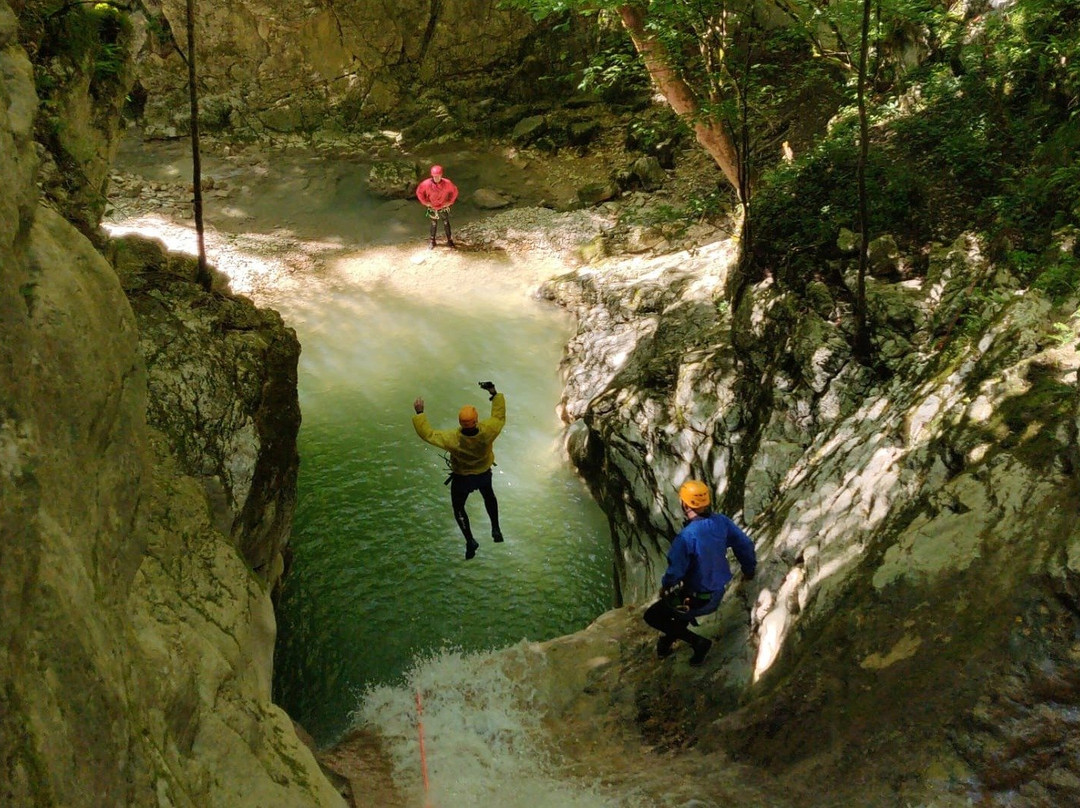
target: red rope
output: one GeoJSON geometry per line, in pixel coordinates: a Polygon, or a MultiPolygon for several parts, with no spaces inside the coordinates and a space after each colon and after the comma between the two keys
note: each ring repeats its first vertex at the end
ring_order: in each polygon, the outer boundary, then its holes
{"type": "Polygon", "coordinates": [[[416,697],[417,719],[418,724],[419,746],[420,758],[425,798],[425,808],[431,808],[431,804],[429,796],[429,783],[426,759],[423,725],[422,719],[423,711],[421,696],[420,691],[416,690],[416,697]]]}

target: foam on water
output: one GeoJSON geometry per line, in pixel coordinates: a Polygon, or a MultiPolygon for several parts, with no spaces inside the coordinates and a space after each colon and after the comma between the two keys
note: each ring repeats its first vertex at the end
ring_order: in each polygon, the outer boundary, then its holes
{"type": "Polygon", "coordinates": [[[523,644],[498,655],[445,651],[417,661],[407,674],[403,685],[370,687],[362,696],[354,719],[381,734],[394,763],[397,784],[420,805],[444,808],[463,806],[498,806],[506,808],[629,808],[651,804],[632,794],[611,794],[599,784],[569,778],[547,740],[542,723],[543,706],[520,673],[526,664],[523,644]],[[420,725],[422,721],[429,789],[425,796],[420,749],[420,725]],[[418,719],[416,693],[421,694],[422,712],[418,719]]]}

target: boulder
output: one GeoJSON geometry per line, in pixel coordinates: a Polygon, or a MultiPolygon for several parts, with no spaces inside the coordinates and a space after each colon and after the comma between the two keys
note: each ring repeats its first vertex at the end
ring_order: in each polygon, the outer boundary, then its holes
{"type": "Polygon", "coordinates": [[[590,183],[577,189],[576,194],[577,198],[581,205],[588,207],[594,206],[617,198],[619,194],[619,189],[614,182],[606,182],[590,183]]]}
{"type": "Polygon", "coordinates": [[[511,140],[517,147],[525,147],[531,145],[548,131],[546,118],[540,114],[521,119],[514,127],[511,133],[511,140]]]}
{"type": "Polygon", "coordinates": [[[660,189],[668,178],[657,157],[647,156],[639,158],[633,162],[630,168],[631,174],[635,179],[642,190],[653,191],[660,189]]]}
{"type": "Polygon", "coordinates": [[[586,146],[592,142],[603,130],[603,125],[600,121],[591,119],[573,121],[566,127],[566,138],[568,145],[575,146],[586,146]]]}
{"type": "Polygon", "coordinates": [[[513,198],[506,194],[496,190],[485,188],[479,188],[472,196],[472,203],[478,208],[486,210],[496,210],[508,207],[513,203],[513,198]]]}
{"type": "Polygon", "coordinates": [[[900,267],[901,253],[894,237],[887,234],[870,240],[867,255],[869,271],[873,276],[885,279],[894,279],[900,277],[900,267]]]}
{"type": "MultiPolygon", "coordinates": [[[[875,365],[867,368],[851,356],[851,315],[828,288],[813,287],[805,297],[768,279],[745,289],[734,312],[721,292],[737,251],[694,251],[653,258],[612,260],[582,268],[545,286],[545,293],[577,313],[578,332],[567,348],[563,418],[584,424],[570,429],[570,452],[612,521],[618,589],[636,609],[651,599],[680,516],[674,493],[679,481],[698,476],[712,484],[716,506],[742,524],[755,540],[760,564],[754,582],[736,582],[704,633],[715,639],[709,680],[731,687],[664,711],[670,725],[709,728],[711,748],[766,765],[798,749],[830,757],[880,743],[901,746],[875,764],[883,783],[911,769],[914,804],[939,786],[920,781],[929,761],[939,759],[990,794],[1021,794],[1034,803],[1075,800],[1080,793],[1071,751],[1046,757],[1047,742],[1067,737],[1080,681],[1075,644],[1080,526],[1075,517],[1079,352],[1053,339],[1052,304],[1036,290],[971,297],[999,276],[970,234],[932,252],[927,276],[920,284],[867,279],[875,365]],[[832,733],[858,720],[857,733],[832,733]]],[[[668,703],[680,694],[644,670],[632,703],[668,703]]],[[[622,666],[619,683],[633,679],[622,666]]]]}

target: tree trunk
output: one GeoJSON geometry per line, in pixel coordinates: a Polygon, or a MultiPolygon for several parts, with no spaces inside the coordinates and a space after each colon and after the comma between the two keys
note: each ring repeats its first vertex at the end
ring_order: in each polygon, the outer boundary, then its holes
{"type": "Polygon", "coordinates": [[[857,98],[860,136],[857,175],[860,239],[855,312],[855,328],[854,355],[865,363],[869,360],[871,348],[867,317],[866,282],[870,231],[869,220],[869,208],[866,184],[866,173],[869,149],[869,136],[865,95],[869,44],[870,0],[863,0],[863,11],[858,75],[857,98]]]}
{"type": "Polygon", "coordinates": [[[190,120],[193,173],[193,195],[194,216],[197,238],[197,280],[207,292],[212,288],[212,279],[208,267],[205,245],[201,180],[201,163],[199,129],[198,96],[196,82],[195,43],[195,0],[187,0],[186,14],[188,49],[187,57],[190,110],[190,120]]]}
{"type": "Polygon", "coordinates": [[[700,115],[700,105],[693,91],[672,66],[672,62],[663,43],[645,29],[646,9],[635,6],[626,5],[619,7],[621,19],[657,88],[664,96],[675,112],[686,120],[692,127],[699,143],[715,161],[729,183],[737,192],[741,191],[738,166],[738,154],[730,136],[718,122],[703,119],[700,115]]]}

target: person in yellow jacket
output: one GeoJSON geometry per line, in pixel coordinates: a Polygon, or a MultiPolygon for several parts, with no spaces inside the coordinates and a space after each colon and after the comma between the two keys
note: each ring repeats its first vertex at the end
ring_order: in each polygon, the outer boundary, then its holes
{"type": "Polygon", "coordinates": [[[479,382],[489,394],[491,405],[491,416],[481,422],[475,407],[467,405],[459,409],[459,430],[434,430],[424,412],[424,400],[419,396],[414,402],[413,426],[419,437],[426,442],[449,452],[451,473],[449,478],[453,515],[466,540],[466,560],[473,558],[479,545],[473,537],[465,505],[470,492],[480,491],[490,521],[493,541],[502,543],[503,537],[499,524],[498,503],[492,487],[492,467],[495,463],[493,444],[504,426],[506,417],[504,396],[496,391],[494,382],[479,382]]]}

